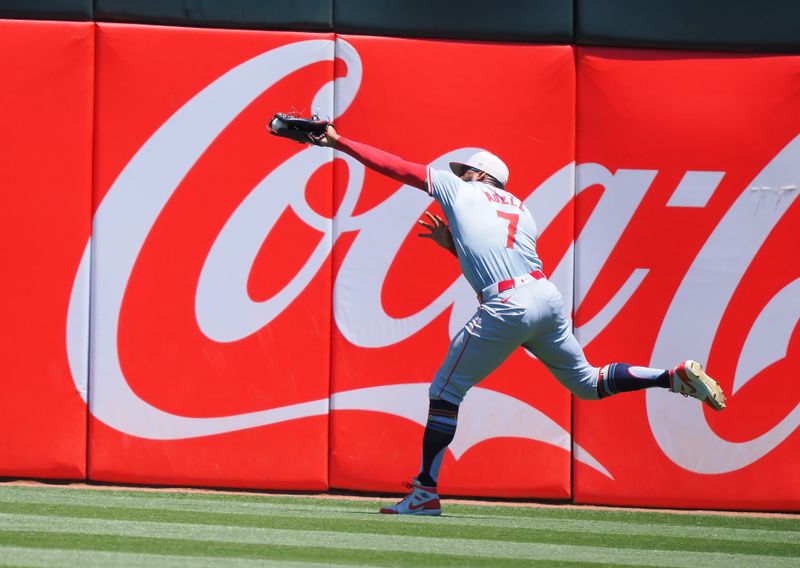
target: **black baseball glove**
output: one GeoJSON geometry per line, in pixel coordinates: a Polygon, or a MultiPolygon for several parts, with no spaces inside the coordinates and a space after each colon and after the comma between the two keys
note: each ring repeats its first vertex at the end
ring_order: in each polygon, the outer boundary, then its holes
{"type": "Polygon", "coordinates": [[[330,121],[320,120],[315,114],[310,118],[304,118],[294,115],[283,113],[276,113],[268,125],[268,132],[273,135],[290,139],[303,144],[309,144],[320,145],[330,121]]]}

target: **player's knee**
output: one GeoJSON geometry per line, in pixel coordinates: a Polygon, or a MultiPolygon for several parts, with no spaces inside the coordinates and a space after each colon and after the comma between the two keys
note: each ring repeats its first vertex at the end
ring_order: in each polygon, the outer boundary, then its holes
{"type": "Polygon", "coordinates": [[[580,392],[575,393],[578,398],[582,400],[598,400],[601,398],[598,389],[598,374],[599,370],[595,368],[589,368],[584,375],[584,379],[580,382],[578,390],[580,392]]]}
{"type": "Polygon", "coordinates": [[[582,400],[599,400],[599,395],[596,386],[592,388],[583,388],[574,390],[573,393],[576,397],[582,400]]]}
{"type": "Polygon", "coordinates": [[[582,400],[597,400],[600,398],[598,393],[596,380],[586,380],[574,385],[570,388],[571,392],[578,398],[582,400]]]}
{"type": "Polygon", "coordinates": [[[575,396],[579,399],[584,400],[597,400],[599,397],[597,389],[597,380],[599,369],[590,366],[584,362],[584,363],[568,369],[561,367],[550,367],[555,378],[575,396]]]}

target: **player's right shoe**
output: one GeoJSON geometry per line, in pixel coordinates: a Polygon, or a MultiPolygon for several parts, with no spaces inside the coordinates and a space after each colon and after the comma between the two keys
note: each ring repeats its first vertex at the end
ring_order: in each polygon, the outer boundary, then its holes
{"type": "Polygon", "coordinates": [[[669,373],[671,390],[684,396],[690,396],[699,400],[718,412],[726,408],[726,401],[723,391],[717,382],[705,373],[701,364],[692,360],[687,360],[674,367],[669,373]]]}
{"type": "Polygon", "coordinates": [[[441,515],[441,507],[436,487],[429,487],[421,485],[415,478],[412,483],[404,483],[404,486],[412,490],[410,494],[406,495],[403,499],[394,505],[381,508],[379,513],[386,514],[430,515],[441,515]]]}

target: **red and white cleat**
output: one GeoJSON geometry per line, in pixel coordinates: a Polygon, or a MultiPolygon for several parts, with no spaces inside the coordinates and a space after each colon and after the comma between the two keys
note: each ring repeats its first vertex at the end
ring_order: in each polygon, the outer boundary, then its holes
{"type": "Polygon", "coordinates": [[[420,485],[415,478],[412,483],[404,483],[404,486],[412,490],[412,492],[404,497],[401,501],[394,505],[381,508],[379,513],[386,514],[426,515],[433,516],[441,514],[441,507],[436,488],[420,485]]]}
{"type": "Polygon", "coordinates": [[[723,391],[717,382],[705,373],[701,364],[692,360],[687,360],[674,367],[670,372],[670,382],[672,391],[686,396],[690,396],[699,400],[718,412],[726,408],[726,401],[723,391]]]}

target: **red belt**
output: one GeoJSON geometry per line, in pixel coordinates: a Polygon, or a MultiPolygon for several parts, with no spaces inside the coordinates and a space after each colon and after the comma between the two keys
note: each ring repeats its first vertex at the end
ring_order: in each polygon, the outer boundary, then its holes
{"type": "Polygon", "coordinates": [[[540,270],[536,269],[528,274],[505,280],[499,282],[491,285],[482,290],[478,295],[479,302],[482,302],[486,298],[492,297],[498,294],[529,282],[532,277],[535,280],[545,279],[546,277],[540,270]]]}
{"type": "MultiPolygon", "coordinates": [[[[516,278],[508,279],[497,283],[497,287],[498,293],[500,293],[513,288],[517,286],[519,277],[516,278]]],[[[528,274],[536,280],[544,279],[545,275],[541,271],[537,269],[528,274]]]]}

